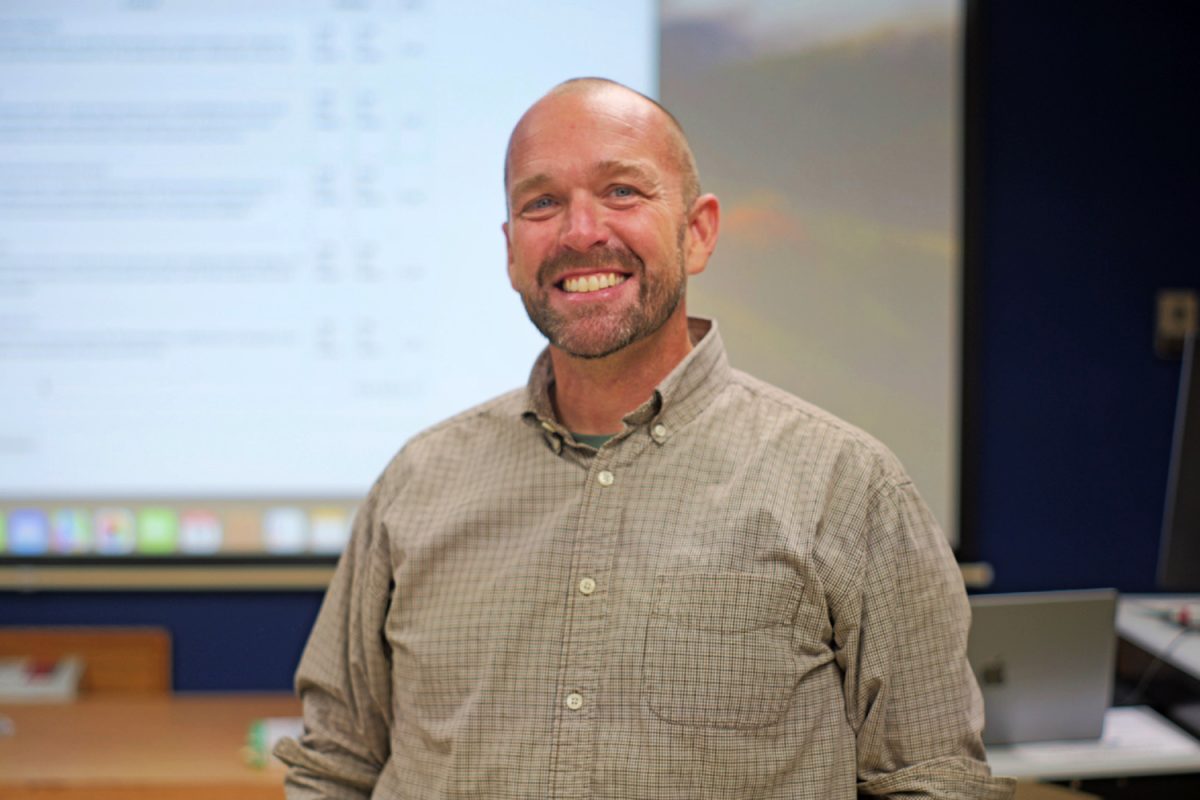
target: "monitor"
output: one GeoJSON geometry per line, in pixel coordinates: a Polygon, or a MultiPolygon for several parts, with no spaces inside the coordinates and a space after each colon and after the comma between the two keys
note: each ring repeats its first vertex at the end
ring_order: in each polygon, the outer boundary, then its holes
{"type": "Polygon", "coordinates": [[[1199,334],[1194,331],[1187,336],[1184,348],[1168,477],[1158,569],[1158,583],[1161,589],[1175,591],[1200,591],[1200,366],[1197,355],[1199,334]]]}

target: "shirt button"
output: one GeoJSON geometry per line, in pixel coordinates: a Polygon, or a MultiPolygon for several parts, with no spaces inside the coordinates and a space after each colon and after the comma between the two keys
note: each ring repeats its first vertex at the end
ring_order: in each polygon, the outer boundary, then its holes
{"type": "Polygon", "coordinates": [[[581,694],[572,692],[565,697],[565,704],[568,709],[574,711],[580,710],[584,702],[581,694]]]}
{"type": "Polygon", "coordinates": [[[589,577],[584,577],[579,581],[578,588],[581,594],[586,595],[590,595],[596,590],[596,584],[595,580],[589,577]]]}
{"type": "Polygon", "coordinates": [[[667,438],[668,431],[665,425],[658,423],[653,426],[651,433],[652,438],[659,444],[663,443],[667,438]]]}
{"type": "Polygon", "coordinates": [[[614,481],[614,477],[613,473],[607,470],[602,470],[597,476],[598,483],[603,487],[607,487],[612,485],[614,481]]]}

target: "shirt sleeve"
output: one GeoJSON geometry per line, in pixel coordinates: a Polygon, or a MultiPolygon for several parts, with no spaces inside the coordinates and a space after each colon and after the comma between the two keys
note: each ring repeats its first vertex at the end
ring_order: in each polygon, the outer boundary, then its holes
{"type": "Polygon", "coordinates": [[[350,541],[340,560],[300,662],[295,683],[303,705],[305,732],[299,739],[283,739],[273,752],[289,767],[284,783],[288,800],[368,798],[390,754],[391,708],[390,657],[383,630],[391,594],[391,562],[386,533],[379,519],[381,484],[377,484],[357,513],[350,541]]]}
{"type": "Polygon", "coordinates": [[[859,529],[832,538],[839,541],[837,555],[825,552],[826,564],[837,558],[840,589],[829,598],[838,660],[843,671],[846,712],[856,735],[859,796],[948,800],[1004,800],[1013,796],[1015,781],[991,776],[980,736],[983,725],[983,702],[965,654],[971,615],[961,575],[944,535],[910,481],[886,482],[859,505],[862,514],[852,514],[859,529]]]}

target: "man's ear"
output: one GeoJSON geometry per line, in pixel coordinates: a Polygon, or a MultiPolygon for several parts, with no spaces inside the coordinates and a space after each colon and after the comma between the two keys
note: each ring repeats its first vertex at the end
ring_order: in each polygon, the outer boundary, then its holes
{"type": "Polygon", "coordinates": [[[717,242],[719,228],[720,208],[718,199],[712,194],[703,194],[694,201],[688,213],[685,240],[685,267],[688,275],[696,275],[704,270],[717,242]]]}
{"type": "Polygon", "coordinates": [[[502,230],[505,240],[507,264],[507,271],[509,276],[510,284],[516,289],[514,270],[514,265],[509,222],[505,221],[502,225],[502,230]]]}

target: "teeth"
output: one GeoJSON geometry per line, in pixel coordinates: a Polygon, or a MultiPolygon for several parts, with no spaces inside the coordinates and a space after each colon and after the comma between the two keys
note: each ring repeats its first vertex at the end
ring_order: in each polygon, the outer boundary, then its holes
{"type": "Polygon", "coordinates": [[[627,276],[615,273],[607,273],[605,274],[593,274],[588,276],[566,279],[563,283],[564,290],[570,293],[582,293],[593,292],[619,284],[625,281],[627,276]]]}

